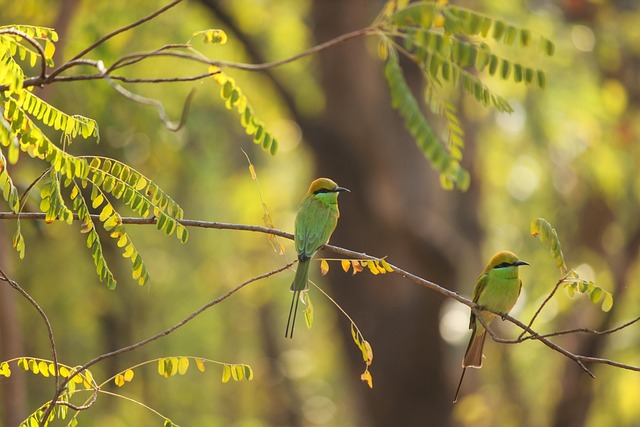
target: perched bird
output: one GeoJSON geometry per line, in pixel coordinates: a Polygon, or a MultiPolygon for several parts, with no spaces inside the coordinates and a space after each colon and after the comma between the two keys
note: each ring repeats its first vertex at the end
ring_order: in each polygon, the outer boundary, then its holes
{"type": "Polygon", "coordinates": [[[339,193],[345,191],[350,192],[347,188],[338,186],[335,182],[327,178],[318,178],[312,182],[303,200],[296,216],[294,233],[296,250],[299,261],[295,277],[290,289],[293,291],[293,295],[286,328],[285,337],[292,338],[295,324],[295,319],[301,292],[308,289],[308,277],[311,258],[318,249],[327,243],[337,224],[339,213],[337,198],[339,193]]]}
{"type": "MultiPolygon", "coordinates": [[[[474,288],[473,297],[473,302],[479,305],[481,309],[491,311],[482,311],[480,315],[487,326],[498,315],[506,316],[515,304],[520,293],[522,285],[522,280],[519,276],[518,266],[529,265],[526,261],[519,260],[514,253],[507,251],[500,251],[493,256],[478,279],[474,288]]],[[[487,331],[475,314],[471,312],[469,328],[473,331],[462,362],[463,369],[453,402],[456,402],[464,376],[467,367],[479,368],[482,366],[483,348],[487,331]]]]}

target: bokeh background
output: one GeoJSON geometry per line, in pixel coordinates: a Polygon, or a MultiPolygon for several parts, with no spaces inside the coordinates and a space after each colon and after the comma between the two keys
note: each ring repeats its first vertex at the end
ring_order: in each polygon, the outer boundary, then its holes
{"type": "MultiPolygon", "coordinates": [[[[560,277],[546,248],[528,234],[531,220],[544,216],[558,231],[569,266],[614,294],[614,309],[606,314],[584,297],[556,294],[534,326],[541,332],[580,327],[607,329],[638,316],[639,191],[640,5],[632,0],[482,1],[454,3],[539,32],[556,42],[556,55],[548,59],[525,51],[516,59],[547,71],[547,89],[525,89],[491,78],[487,84],[510,101],[516,112],[500,115],[483,108],[470,97],[453,90],[450,98],[459,108],[465,133],[464,165],[472,174],[471,188],[466,193],[446,192],[392,109],[374,39],[356,39],[285,66],[260,72],[229,71],[281,145],[274,157],[251,144],[233,113],[225,110],[214,82],[126,85],[130,90],[160,100],[176,121],[189,90],[197,88],[187,125],[175,134],[164,129],[152,107],[129,102],[102,81],[60,83],[37,92],[65,112],[96,118],[100,126],[101,144],[77,140],[69,151],[117,157],[153,179],[182,205],[186,218],[262,225],[264,213],[259,191],[249,172],[244,150],[256,167],[262,197],[277,228],[292,232],[296,207],[312,178],[327,175],[353,191],[340,197],[342,217],[331,243],[388,259],[418,275],[470,297],[476,277],[493,252],[508,248],[533,265],[522,270],[525,286],[513,316],[527,321],[560,277]]],[[[589,378],[572,362],[535,341],[509,346],[487,342],[484,369],[469,371],[458,404],[451,403],[468,334],[468,309],[394,275],[344,274],[335,262],[327,276],[321,279],[318,268],[311,274],[354,320],[374,349],[372,390],[359,380],[364,364],[350,334],[349,321],[315,289],[311,291],[316,321],[310,331],[300,322],[294,341],[284,340],[291,270],[250,286],[167,337],[134,352],[102,362],[91,370],[97,378],[106,378],[136,363],[163,356],[191,355],[252,365],[255,380],[222,384],[218,368],[164,379],[153,366],[136,371],[135,381],[115,391],[134,398],[184,426],[638,426],[639,373],[603,365],[591,366],[597,379],[589,378]]],[[[60,360],[72,366],[157,333],[248,278],[283,265],[294,254],[292,242],[283,240],[286,256],[274,252],[264,234],[194,229],[186,246],[146,226],[127,227],[152,274],[150,286],[141,289],[129,276],[129,264],[108,244],[105,251],[120,282],[114,292],[99,282],[78,225],[23,222],[28,254],[22,262],[11,249],[12,221],[0,223],[2,267],[39,302],[52,321],[60,360]]],[[[88,56],[109,64],[122,55],[187,41],[195,31],[222,27],[230,37],[227,46],[195,46],[211,58],[254,63],[282,59],[336,36],[368,25],[382,8],[382,2],[362,0],[205,0],[185,2],[150,22],[105,43],[88,56]]],[[[0,25],[16,23],[53,26],[60,34],[55,61],[60,64],[103,35],[166,5],[165,1],[4,0],[0,25]]],[[[46,330],[34,309],[5,285],[0,288],[0,360],[21,355],[50,357],[46,330]]],[[[0,413],[3,425],[14,425],[52,395],[52,381],[14,370],[14,375],[0,380],[0,413]]],[[[578,333],[555,340],[575,353],[640,364],[640,334],[636,325],[605,337],[578,333]]],[[[138,404],[102,394],[93,407],[78,418],[81,424],[97,426],[161,425],[162,419],[138,404]]],[[[203,66],[174,58],[142,62],[126,72],[129,77],[193,75],[206,71],[203,66]]],[[[43,165],[24,158],[10,170],[23,190],[42,172],[43,165]]],[[[510,324],[495,321],[495,330],[507,338],[520,332],[510,324]]],[[[407,76],[420,91],[420,75],[408,67],[407,76]]],[[[37,210],[37,197],[25,209],[37,210]]],[[[443,124],[434,116],[434,129],[443,124]]]]}

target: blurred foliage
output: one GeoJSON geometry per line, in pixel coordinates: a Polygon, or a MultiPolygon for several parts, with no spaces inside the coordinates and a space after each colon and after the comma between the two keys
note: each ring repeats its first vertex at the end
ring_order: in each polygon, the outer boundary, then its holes
{"type": "MultiPolygon", "coordinates": [[[[555,2],[509,2],[485,0],[467,6],[541,33],[557,43],[554,58],[546,60],[546,90],[530,92],[512,82],[488,78],[488,85],[510,103],[512,114],[497,114],[478,108],[473,96],[461,95],[455,102],[466,135],[473,135],[472,182],[479,186],[485,254],[509,247],[534,266],[523,272],[524,290],[512,316],[528,320],[559,279],[554,258],[528,234],[531,219],[544,216],[559,231],[568,262],[585,278],[613,293],[617,304],[608,315],[584,298],[571,298],[562,291],[549,302],[534,326],[541,332],[576,326],[596,327],[607,315],[612,327],[636,316],[640,295],[633,279],[640,271],[633,247],[640,213],[639,137],[640,93],[632,77],[638,75],[640,44],[637,6],[623,2],[572,2],[585,8],[577,10],[555,2]]],[[[275,227],[291,232],[295,210],[311,176],[312,160],[304,148],[299,130],[264,76],[239,72],[233,76],[279,140],[278,156],[273,157],[248,141],[234,116],[219,101],[219,88],[212,82],[135,86],[137,92],[162,101],[171,117],[177,117],[191,88],[198,88],[186,127],[178,133],[168,133],[152,108],[126,101],[104,82],[65,83],[49,89],[45,99],[68,113],[92,117],[101,125],[102,142],[88,154],[123,159],[174,197],[190,218],[262,225],[265,202],[275,227]],[[261,197],[240,148],[247,152],[261,181],[261,197]]],[[[314,333],[300,334],[292,344],[270,338],[282,325],[290,272],[248,287],[166,339],[92,368],[95,377],[105,378],[163,354],[190,354],[252,366],[254,381],[220,383],[219,371],[161,378],[152,367],[140,368],[145,380],[127,383],[128,392],[182,425],[260,426],[285,423],[293,416],[288,408],[298,407],[307,425],[355,425],[358,419],[356,395],[344,383],[343,349],[333,334],[335,311],[322,297],[314,299],[314,333]]],[[[293,253],[291,242],[284,241],[285,257],[272,250],[266,236],[248,233],[192,229],[186,247],[145,227],[128,227],[152,278],[148,291],[125,279],[114,293],[99,285],[90,257],[82,256],[86,243],[63,224],[24,223],[21,229],[27,241],[38,241],[15,266],[16,277],[53,317],[60,359],[72,367],[88,358],[138,341],[169,326],[247,278],[282,265],[293,253]]],[[[565,369],[577,369],[536,341],[514,346],[487,345],[485,368],[475,372],[477,386],[463,396],[454,409],[454,423],[461,425],[550,425],[562,386],[560,379],[565,369]]],[[[221,2],[237,18],[240,29],[256,37],[268,59],[279,59],[310,46],[309,1],[279,0],[264,2],[238,0],[221,2]]],[[[197,3],[185,3],[166,15],[111,40],[95,52],[96,57],[113,60],[124,51],[143,51],[164,43],[188,40],[195,30],[222,26],[197,3]]],[[[78,2],[64,46],[58,47],[66,59],[106,33],[166,4],[162,2],[113,2],[78,2]]],[[[604,366],[595,368],[594,390],[596,403],[588,414],[588,426],[633,426],[640,414],[635,398],[640,391],[636,374],[604,366]]],[[[324,108],[323,93],[307,58],[277,70],[304,114],[320,114],[324,108]]],[[[78,419],[96,426],[143,425],[157,421],[146,411],[121,400],[104,398],[78,419]]],[[[0,24],[22,23],[52,27],[63,1],[14,1],[3,6],[0,24]]],[[[40,320],[26,303],[19,306],[27,355],[49,355],[47,337],[40,320]]],[[[640,344],[636,328],[603,338],[607,357],[630,363],[638,361],[640,344]]],[[[160,59],[131,68],[132,75],[172,76],[196,74],[192,65],[173,67],[171,60],[160,59]]],[[[198,48],[223,60],[248,61],[243,46],[230,35],[225,51],[209,45],[198,48]]],[[[38,377],[29,383],[31,409],[50,397],[50,383],[38,377]]],[[[15,186],[22,190],[43,171],[27,163],[12,171],[15,186]]],[[[121,278],[128,267],[115,246],[104,250],[121,278]]],[[[452,339],[450,373],[457,376],[463,336],[452,339]]],[[[519,332],[505,323],[500,332],[510,336],[519,332]]],[[[561,343],[576,347],[578,338],[569,336],[561,343]]]]}

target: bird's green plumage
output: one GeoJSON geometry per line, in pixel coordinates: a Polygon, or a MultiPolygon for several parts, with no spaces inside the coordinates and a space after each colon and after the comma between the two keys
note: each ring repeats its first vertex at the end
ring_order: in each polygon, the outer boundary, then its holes
{"type": "Polygon", "coordinates": [[[294,234],[295,246],[299,262],[295,277],[290,289],[294,292],[287,324],[286,337],[292,337],[295,324],[295,319],[300,293],[308,288],[308,275],[311,258],[318,249],[327,243],[337,224],[339,213],[337,199],[339,192],[348,190],[339,186],[332,180],[325,178],[320,178],[312,182],[301,204],[296,217],[294,234]]]}
{"type": "MultiPolygon", "coordinates": [[[[476,283],[473,293],[473,301],[483,309],[480,314],[485,324],[489,325],[498,314],[503,315],[508,314],[515,304],[521,291],[522,281],[519,276],[518,266],[529,264],[518,259],[516,255],[508,251],[501,251],[494,255],[485,268],[476,283]]],[[[467,367],[479,368],[482,366],[483,348],[486,336],[486,329],[472,311],[469,328],[473,330],[462,364],[463,370],[454,401],[455,402],[467,367]]]]}

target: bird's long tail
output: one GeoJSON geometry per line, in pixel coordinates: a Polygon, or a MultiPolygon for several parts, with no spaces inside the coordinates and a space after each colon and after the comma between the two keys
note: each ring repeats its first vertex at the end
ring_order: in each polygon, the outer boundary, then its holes
{"type": "Polygon", "coordinates": [[[467,367],[480,368],[482,365],[483,349],[486,336],[486,329],[480,325],[477,325],[473,330],[471,338],[464,356],[462,364],[463,370],[456,391],[453,402],[456,403],[463,380],[467,367]]]}
{"type": "Polygon", "coordinates": [[[293,293],[285,334],[285,338],[293,338],[294,326],[295,328],[296,315],[300,298],[300,292],[308,289],[308,278],[310,263],[310,259],[300,260],[298,266],[295,277],[290,289],[293,293]]]}
{"type": "Polygon", "coordinates": [[[483,349],[486,336],[486,330],[482,325],[477,325],[473,330],[472,336],[464,356],[462,364],[463,367],[469,367],[480,368],[482,365],[483,349]]]}

